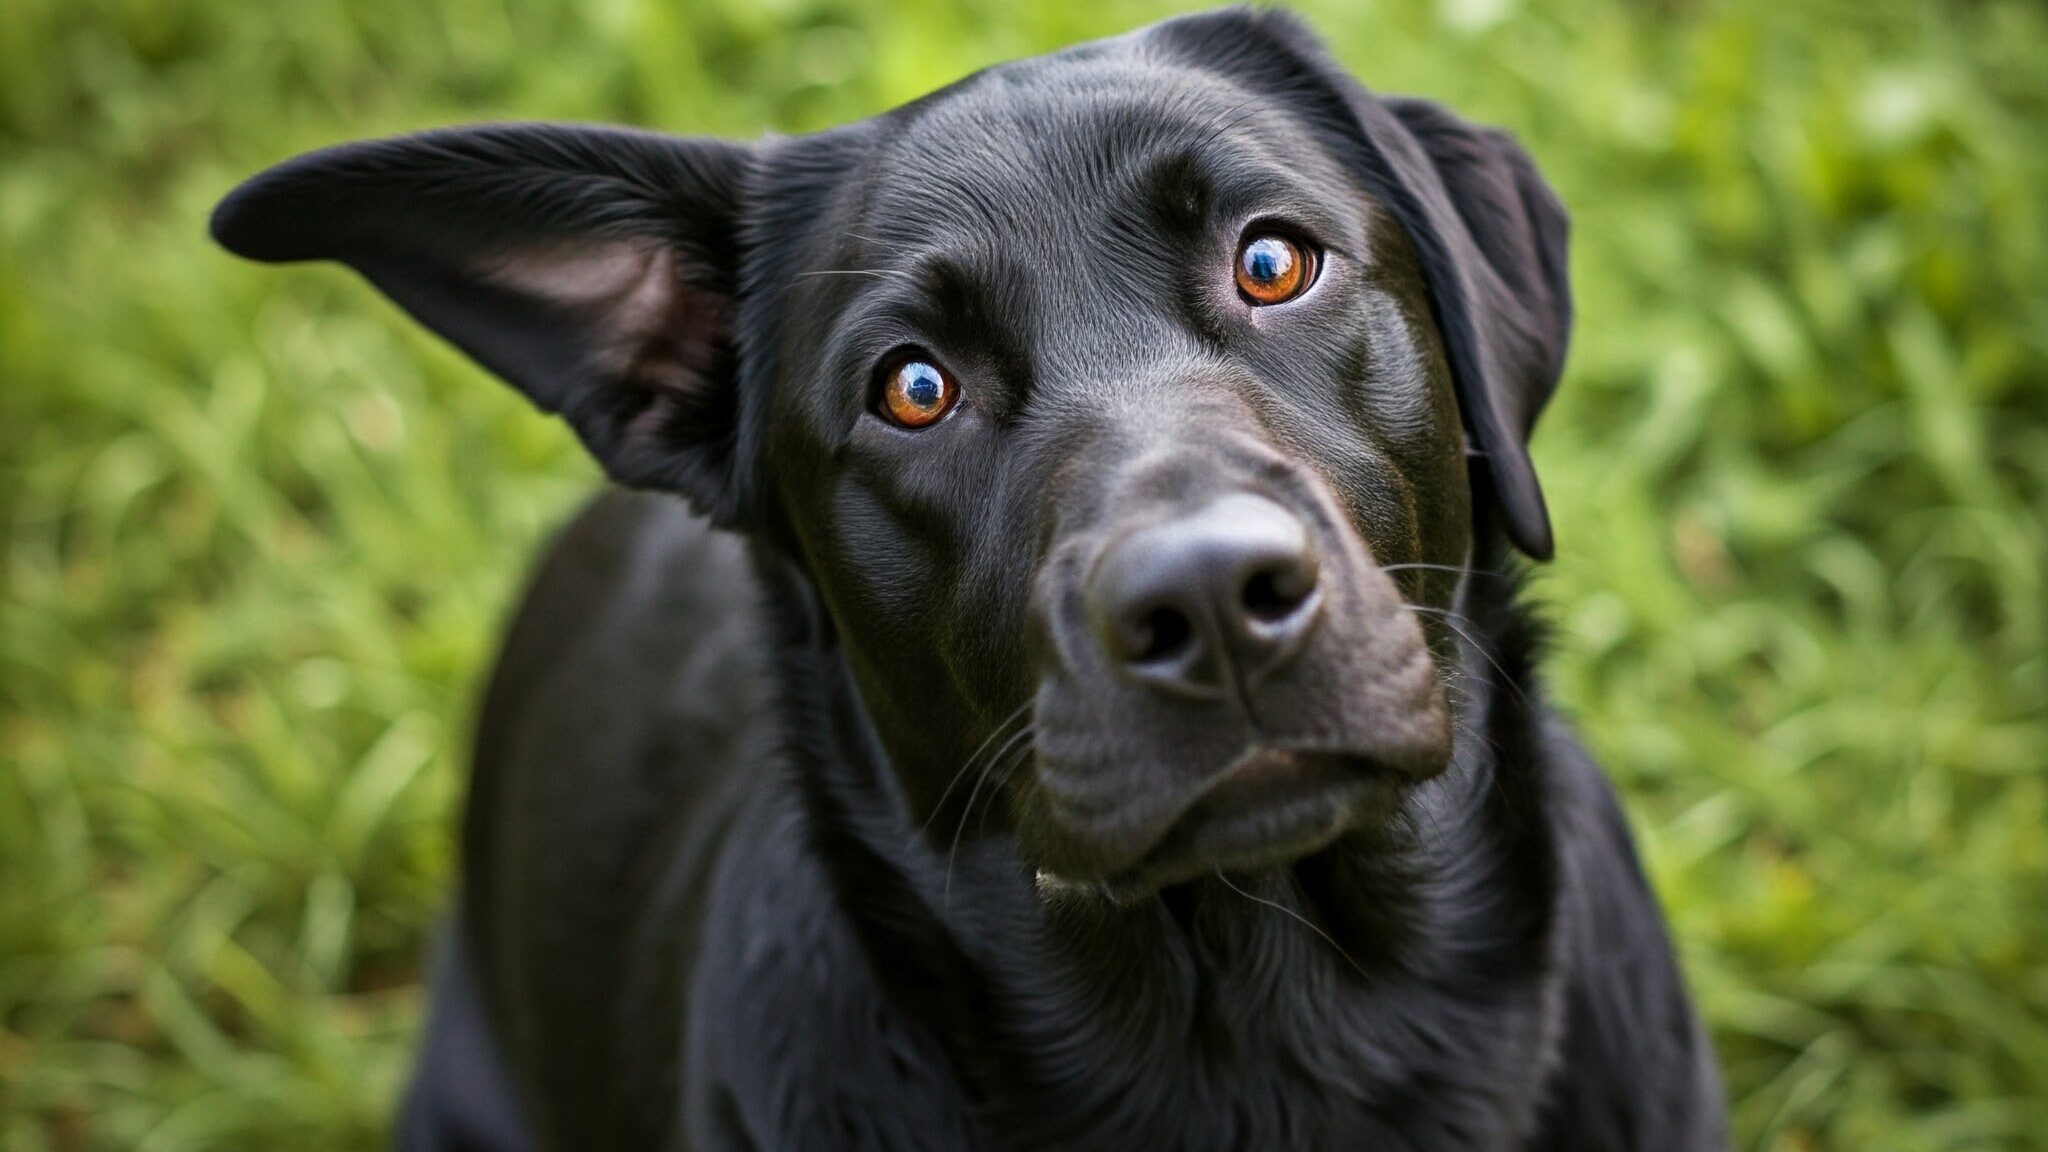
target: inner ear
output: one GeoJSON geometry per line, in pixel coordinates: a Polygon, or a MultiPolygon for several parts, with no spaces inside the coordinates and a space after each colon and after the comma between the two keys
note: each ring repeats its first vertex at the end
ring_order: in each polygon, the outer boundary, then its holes
{"type": "Polygon", "coordinates": [[[582,335],[581,373],[611,382],[608,387],[561,395],[558,407],[617,481],[630,486],[677,491],[691,496],[718,521],[732,520],[738,495],[729,478],[737,403],[729,327],[731,307],[724,291],[691,280],[689,264],[668,243],[643,237],[599,242],[556,241],[496,255],[475,268],[476,280],[531,302],[582,335]]]}
{"type": "Polygon", "coordinates": [[[559,242],[497,256],[476,269],[482,281],[512,290],[570,318],[590,334],[587,352],[591,369],[650,387],[684,391],[707,387],[706,374],[715,369],[726,341],[727,306],[722,293],[689,283],[674,249],[653,240],[620,240],[600,243],[559,242]]]}
{"type": "Polygon", "coordinates": [[[730,321],[743,244],[744,190],[756,157],[746,145],[629,130],[558,124],[503,124],[454,129],[339,146],[297,158],[250,179],[225,199],[213,215],[213,235],[233,252],[264,261],[334,260],[353,266],[417,319],[571,425],[610,475],[624,485],[677,491],[719,519],[729,519],[745,501],[732,467],[738,384],[730,321]]]}

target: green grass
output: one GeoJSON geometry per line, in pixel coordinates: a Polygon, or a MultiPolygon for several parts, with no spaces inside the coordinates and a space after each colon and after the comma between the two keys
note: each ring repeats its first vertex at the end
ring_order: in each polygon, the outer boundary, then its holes
{"type": "MultiPolygon", "coordinates": [[[[236,264],[203,242],[205,212],[233,180],[295,151],[355,136],[500,116],[606,119],[725,134],[805,130],[889,106],[988,62],[1130,27],[1162,9],[1122,0],[1052,5],[680,0],[300,0],[289,6],[113,0],[14,0],[0,24],[0,1144],[8,1150],[376,1148],[419,1020],[418,955],[451,878],[452,827],[473,690],[531,549],[595,479],[567,437],[339,271],[261,270],[236,264]]],[[[1723,1056],[1742,1146],[1786,1150],[2048,1148],[2048,66],[2048,12],[2032,1],[1328,1],[1309,9],[1344,58],[1379,88],[1428,94],[1520,133],[1575,212],[1580,324],[1565,389],[1537,439],[1562,553],[1538,583],[1559,628],[1551,680],[1623,787],[1723,1056]]]]}

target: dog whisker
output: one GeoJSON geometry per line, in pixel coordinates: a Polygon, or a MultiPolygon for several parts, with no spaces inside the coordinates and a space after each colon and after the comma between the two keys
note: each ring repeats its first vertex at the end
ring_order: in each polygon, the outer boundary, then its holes
{"type": "Polygon", "coordinates": [[[1301,914],[1275,901],[1258,896],[1246,891],[1230,881],[1220,868],[1214,870],[1214,875],[1222,884],[1246,899],[1273,909],[1298,922],[1324,941],[1363,979],[1372,979],[1366,969],[1328,932],[1301,914]]]}
{"type": "Polygon", "coordinates": [[[910,273],[901,270],[889,269],[824,269],[795,274],[794,279],[802,279],[831,276],[862,276],[876,278],[888,278],[893,277],[909,279],[913,278],[910,273]]]}
{"type": "Polygon", "coordinates": [[[1198,150],[1207,148],[1228,132],[1247,120],[1257,115],[1260,109],[1255,106],[1258,98],[1254,97],[1240,102],[1224,112],[1220,118],[1225,121],[1202,138],[1197,147],[1198,150]]]}
{"type": "Polygon", "coordinates": [[[1503,684],[1516,694],[1517,698],[1525,702],[1527,698],[1515,680],[1491,653],[1469,633],[1457,623],[1458,619],[1473,623],[1459,613],[1429,606],[1404,603],[1402,607],[1412,611],[1436,615],[1443,620],[1446,626],[1466,641],[1499,675],[1503,684]]]}
{"type": "Polygon", "coordinates": [[[1503,578],[1511,574],[1500,570],[1475,568],[1469,565],[1459,566],[1425,562],[1402,562],[1391,564],[1381,565],[1380,570],[1384,572],[1392,572],[1416,569],[1442,571],[1461,575],[1482,575],[1503,578]]]}
{"type": "Polygon", "coordinates": [[[849,230],[843,233],[845,237],[878,247],[894,255],[901,255],[912,251],[901,245],[862,233],[849,230]]]}
{"type": "Polygon", "coordinates": [[[979,794],[995,767],[1006,759],[1020,740],[1027,740],[1035,733],[1035,725],[1027,724],[1009,739],[977,775],[974,787],[971,791],[958,821],[948,849],[942,891],[942,907],[950,909],[950,887],[953,868],[964,829],[979,794]]]}
{"type": "Polygon", "coordinates": [[[928,830],[962,778],[974,767],[976,762],[1010,726],[1025,717],[1034,702],[1029,699],[996,725],[954,774],[917,833],[920,837],[928,830]]]}
{"type": "Polygon", "coordinates": [[[995,778],[993,785],[989,790],[989,800],[982,805],[981,815],[977,820],[977,834],[985,829],[988,813],[995,805],[996,799],[1021,767],[1027,763],[1035,744],[1028,740],[1022,744],[1003,761],[998,761],[999,766],[990,772],[995,778]]]}

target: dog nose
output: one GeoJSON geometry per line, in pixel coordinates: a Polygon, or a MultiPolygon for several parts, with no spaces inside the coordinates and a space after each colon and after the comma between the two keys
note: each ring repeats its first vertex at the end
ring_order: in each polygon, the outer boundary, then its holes
{"type": "Polygon", "coordinates": [[[1228,692],[1234,676],[1248,687],[1291,657],[1314,626],[1318,614],[1320,565],[1302,521],[1268,498],[1234,493],[1180,518],[1145,528],[1111,543],[1093,571],[1083,597],[1090,622],[1113,665],[1132,678],[1178,694],[1213,698],[1228,692]]]}

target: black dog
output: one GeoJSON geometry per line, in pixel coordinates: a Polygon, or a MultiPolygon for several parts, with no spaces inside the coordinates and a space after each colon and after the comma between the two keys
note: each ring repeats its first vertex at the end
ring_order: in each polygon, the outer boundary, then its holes
{"type": "Polygon", "coordinates": [[[1510,548],[1542,559],[1552,538],[1524,439],[1559,375],[1569,322],[1564,213],[1516,145],[1427,104],[1368,95],[1288,16],[1232,10],[993,69],[869,122],[754,146],[595,128],[502,125],[354,145],[295,159],[238,189],[214,218],[221,243],[259,261],[340,260],[573,427],[619,483],[670,495],[602,497],[557,544],[512,631],[483,713],[466,832],[461,913],[400,1138],[414,1149],[1708,1149],[1724,1143],[1715,1073],[1607,783],[1539,697],[1510,548]]]}

